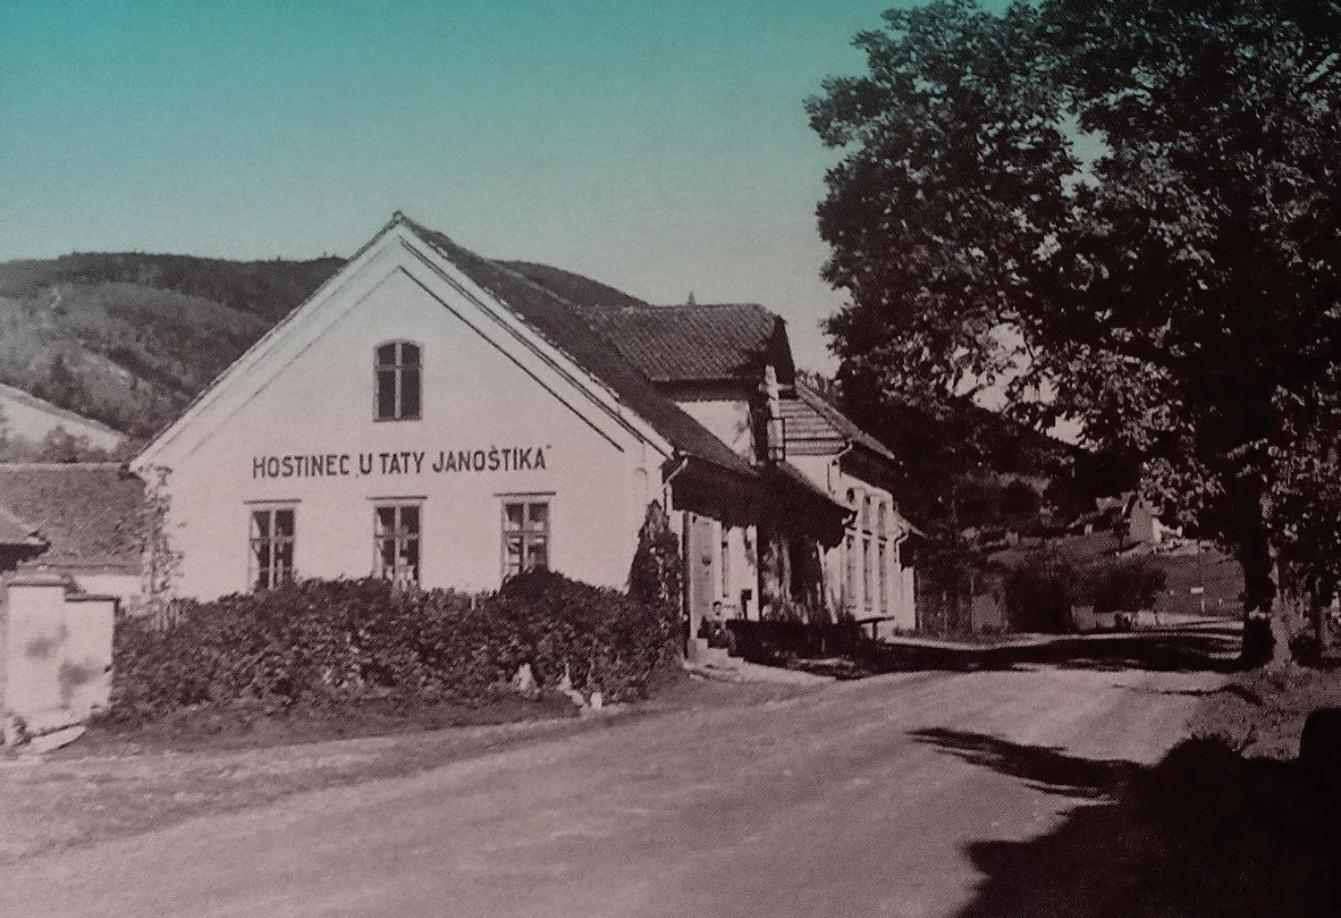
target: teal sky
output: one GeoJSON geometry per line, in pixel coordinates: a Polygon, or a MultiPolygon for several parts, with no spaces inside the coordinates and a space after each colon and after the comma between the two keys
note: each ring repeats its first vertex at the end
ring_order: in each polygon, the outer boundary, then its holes
{"type": "Polygon", "coordinates": [[[788,318],[799,364],[832,368],[816,323],[842,301],[817,276],[826,252],[813,223],[825,168],[834,158],[810,130],[801,104],[827,74],[857,72],[864,61],[849,45],[856,30],[876,26],[891,0],[700,2],[445,0],[441,2],[75,2],[0,0],[0,260],[84,251],[133,250],[244,258],[351,253],[399,209],[486,255],[544,261],[592,275],[653,302],[758,300],[788,318]]]}

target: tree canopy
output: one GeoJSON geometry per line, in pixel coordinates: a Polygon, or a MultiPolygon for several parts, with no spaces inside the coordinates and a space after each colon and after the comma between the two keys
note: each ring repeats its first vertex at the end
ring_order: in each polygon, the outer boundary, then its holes
{"type": "Polygon", "coordinates": [[[1146,488],[1170,515],[1231,547],[1243,565],[1249,611],[1272,606],[1276,558],[1322,571],[1341,562],[1341,502],[1321,499],[1341,476],[1334,450],[1341,339],[1341,3],[1324,0],[1046,0],[988,14],[970,0],[946,0],[884,14],[884,28],[858,34],[868,72],[829,80],[807,106],[814,129],[844,156],[827,176],[828,195],[818,208],[820,233],[832,248],[823,273],[850,301],[828,324],[845,381],[856,391],[938,405],[993,384],[1005,388],[1010,411],[1042,426],[1063,415],[1080,422],[1087,445],[1142,462],[1146,488]]]}

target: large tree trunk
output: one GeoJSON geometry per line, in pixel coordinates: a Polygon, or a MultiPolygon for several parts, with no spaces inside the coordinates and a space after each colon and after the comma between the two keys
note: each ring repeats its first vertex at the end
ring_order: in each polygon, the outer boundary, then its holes
{"type": "Polygon", "coordinates": [[[1316,585],[1310,596],[1310,621],[1317,644],[1317,650],[1320,656],[1325,655],[1329,649],[1330,641],[1330,631],[1327,618],[1327,611],[1335,600],[1336,592],[1336,583],[1328,578],[1316,585]]]}
{"type": "Polygon", "coordinates": [[[1273,575],[1276,571],[1275,557],[1263,522],[1259,516],[1247,528],[1236,553],[1244,576],[1244,621],[1241,662],[1249,666],[1284,667],[1290,662],[1289,631],[1279,599],[1279,592],[1273,575]]]}

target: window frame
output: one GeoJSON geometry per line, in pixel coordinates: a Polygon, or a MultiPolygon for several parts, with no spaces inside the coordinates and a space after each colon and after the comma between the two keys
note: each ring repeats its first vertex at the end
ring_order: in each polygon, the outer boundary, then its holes
{"type": "Polygon", "coordinates": [[[862,607],[867,611],[872,611],[873,605],[872,572],[873,562],[872,539],[869,532],[864,532],[861,539],[862,561],[862,607]]]}
{"type": "Polygon", "coordinates": [[[877,547],[878,604],[878,611],[882,614],[887,614],[890,608],[888,587],[889,575],[888,565],[889,559],[889,553],[887,541],[883,538],[878,540],[877,547]]]}
{"type": "Polygon", "coordinates": [[[720,543],[719,574],[721,599],[727,604],[730,599],[732,582],[731,577],[731,547],[730,542],[732,527],[729,522],[723,520],[720,524],[720,543]]]}
{"type": "Polygon", "coordinates": [[[554,495],[550,493],[510,493],[497,495],[500,503],[500,583],[505,583],[513,576],[535,568],[526,566],[526,560],[536,535],[542,536],[544,548],[544,569],[553,570],[554,495]],[[510,537],[517,534],[520,538],[517,571],[509,572],[508,550],[510,537]],[[530,528],[530,506],[543,504],[546,508],[543,530],[530,528]],[[508,506],[518,504],[523,506],[521,530],[509,530],[508,506]]]}
{"type": "Polygon", "coordinates": [[[889,564],[889,543],[888,534],[889,530],[890,502],[882,498],[878,501],[876,530],[877,558],[876,557],[878,592],[877,597],[878,603],[876,607],[880,614],[887,614],[890,608],[888,596],[889,564]]]}
{"type": "Polygon", "coordinates": [[[373,421],[380,423],[423,420],[424,370],[424,345],[413,339],[398,338],[381,341],[373,347],[373,421]],[[417,372],[417,410],[412,416],[403,412],[404,377],[409,368],[417,372]],[[382,416],[382,376],[384,372],[392,372],[392,416],[382,416]],[[417,360],[412,364],[404,361],[404,349],[406,345],[416,348],[417,360]],[[388,364],[382,363],[381,352],[387,345],[395,348],[393,360],[388,364]]]}
{"type": "Polygon", "coordinates": [[[266,501],[247,504],[247,593],[265,592],[296,580],[297,501],[266,501]],[[277,536],[276,515],[284,512],[291,514],[290,532],[287,536],[277,536]],[[280,569],[276,563],[278,550],[287,544],[288,549],[288,564],[286,569],[280,569]],[[256,523],[258,515],[266,515],[266,535],[257,535],[256,523]],[[259,562],[257,549],[261,544],[266,546],[267,565],[262,566],[259,562]],[[262,570],[268,571],[267,581],[263,586],[258,583],[262,570]],[[285,572],[277,576],[277,568],[285,572]]]}
{"type": "Polygon", "coordinates": [[[855,610],[859,604],[858,589],[859,577],[857,567],[857,538],[855,529],[849,528],[845,535],[844,543],[845,567],[845,587],[846,593],[844,605],[851,610],[855,610]]]}
{"type": "Polygon", "coordinates": [[[389,580],[397,587],[419,588],[423,581],[424,573],[423,533],[424,529],[424,499],[420,497],[383,497],[373,499],[373,561],[372,574],[373,578],[389,580]],[[414,542],[416,557],[413,579],[397,578],[397,564],[392,564],[390,577],[384,565],[382,550],[384,542],[392,542],[393,556],[399,558],[403,546],[414,542]],[[403,532],[403,511],[411,508],[416,511],[417,529],[412,535],[403,532]],[[389,536],[379,532],[381,510],[393,510],[393,525],[389,536]]]}

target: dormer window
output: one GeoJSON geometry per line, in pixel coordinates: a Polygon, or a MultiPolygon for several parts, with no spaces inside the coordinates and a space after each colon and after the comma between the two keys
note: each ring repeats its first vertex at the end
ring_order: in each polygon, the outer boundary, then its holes
{"type": "Polygon", "coordinates": [[[421,417],[421,349],[419,345],[404,340],[382,344],[375,349],[375,418],[379,421],[415,420],[421,417]]]}

